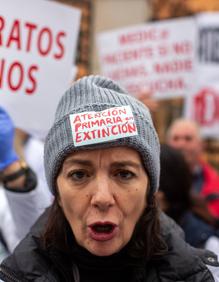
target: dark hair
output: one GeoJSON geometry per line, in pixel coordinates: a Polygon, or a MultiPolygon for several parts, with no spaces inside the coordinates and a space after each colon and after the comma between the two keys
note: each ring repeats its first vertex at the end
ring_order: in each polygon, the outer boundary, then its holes
{"type": "MultiPolygon", "coordinates": [[[[155,258],[163,254],[166,250],[166,245],[162,239],[160,233],[159,212],[156,205],[155,196],[148,196],[147,207],[146,207],[135,228],[132,238],[128,244],[128,249],[130,257],[144,257],[148,260],[155,258]]],[[[58,195],[55,195],[55,198],[50,210],[44,234],[42,236],[42,241],[44,248],[48,248],[53,247],[62,251],[69,253],[69,243],[74,237],[69,224],[58,202],[58,195]]]]}
{"type": "Polygon", "coordinates": [[[190,193],[192,185],[192,176],[189,169],[188,165],[185,160],[182,154],[178,151],[163,143],[161,146],[161,157],[160,155],[161,166],[160,183],[159,190],[163,192],[168,203],[168,207],[165,211],[167,215],[168,215],[178,222],[179,222],[182,216],[191,206],[190,193]]]}
{"type": "Polygon", "coordinates": [[[157,207],[157,203],[154,195],[151,195],[149,192],[147,199],[147,206],[144,211],[142,215],[136,225],[133,235],[129,244],[129,252],[132,257],[145,257],[147,261],[152,260],[150,259],[155,259],[163,255],[167,250],[167,246],[164,240],[162,239],[160,229],[160,223],[159,214],[160,212],[157,207]]]}

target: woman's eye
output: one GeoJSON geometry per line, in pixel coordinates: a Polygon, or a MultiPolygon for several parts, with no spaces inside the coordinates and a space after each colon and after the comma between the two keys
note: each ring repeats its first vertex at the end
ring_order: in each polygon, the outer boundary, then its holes
{"type": "Polygon", "coordinates": [[[88,178],[89,177],[88,173],[82,170],[77,170],[79,171],[75,171],[69,172],[68,177],[70,177],[72,180],[77,181],[82,181],[88,178]]]}
{"type": "Polygon", "coordinates": [[[135,177],[135,174],[132,172],[127,170],[124,170],[117,172],[117,175],[116,173],[117,177],[118,177],[123,180],[130,180],[135,177]]]}

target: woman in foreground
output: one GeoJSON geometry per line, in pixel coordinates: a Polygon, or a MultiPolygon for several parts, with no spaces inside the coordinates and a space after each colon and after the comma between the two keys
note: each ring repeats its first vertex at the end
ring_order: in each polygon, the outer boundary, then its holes
{"type": "Polygon", "coordinates": [[[0,267],[0,278],[4,281],[64,281],[85,282],[131,281],[154,282],[163,281],[211,282],[215,281],[206,264],[217,266],[217,261],[212,253],[192,248],[184,242],[181,229],[171,220],[163,214],[159,214],[155,201],[154,195],[159,185],[159,142],[148,109],[140,102],[125,93],[125,91],[112,81],[98,76],[89,76],[77,81],[63,96],[58,106],[54,123],[45,141],[45,170],[48,184],[54,195],[54,201],[51,208],[36,222],[29,234],[19,245],[13,254],[4,261],[0,267]]]}

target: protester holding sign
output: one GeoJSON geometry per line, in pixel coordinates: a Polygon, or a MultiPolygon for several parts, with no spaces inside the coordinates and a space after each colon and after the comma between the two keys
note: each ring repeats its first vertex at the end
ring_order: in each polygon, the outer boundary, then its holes
{"type": "Polygon", "coordinates": [[[97,76],[89,76],[83,78],[74,84],[64,95],[60,101],[56,112],[55,121],[47,136],[45,143],[45,170],[48,184],[55,198],[51,209],[45,213],[32,229],[30,233],[16,249],[15,253],[3,262],[0,267],[0,278],[8,282],[17,280],[66,281],[84,282],[89,281],[148,281],[215,281],[205,262],[217,266],[218,264],[213,254],[192,248],[186,244],[182,238],[182,232],[174,223],[156,208],[154,195],[158,188],[160,167],[159,154],[159,141],[153,125],[149,111],[142,103],[129,95],[111,80],[97,76]]]}

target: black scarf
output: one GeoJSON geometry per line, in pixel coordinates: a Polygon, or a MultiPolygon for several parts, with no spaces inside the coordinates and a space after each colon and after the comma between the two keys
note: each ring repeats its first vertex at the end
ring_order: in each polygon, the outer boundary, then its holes
{"type": "Polygon", "coordinates": [[[72,254],[74,262],[77,266],[79,270],[80,278],[80,282],[112,282],[110,281],[117,282],[125,281],[128,282],[141,282],[145,281],[145,271],[146,267],[145,263],[143,259],[133,258],[128,255],[128,247],[124,248],[119,252],[110,256],[102,257],[96,256],[92,254],[85,249],[79,246],[75,243],[72,250],[72,254]]]}

